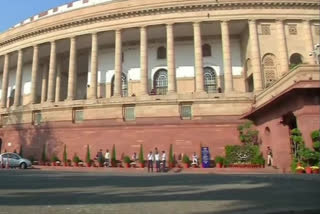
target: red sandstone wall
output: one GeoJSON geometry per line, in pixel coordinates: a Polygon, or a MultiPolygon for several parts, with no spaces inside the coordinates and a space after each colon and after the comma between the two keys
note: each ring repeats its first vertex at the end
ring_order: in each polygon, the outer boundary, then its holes
{"type": "Polygon", "coordinates": [[[133,126],[103,127],[79,127],[71,123],[69,128],[51,128],[49,129],[30,126],[30,129],[14,130],[14,129],[2,131],[2,137],[3,142],[2,151],[6,150],[11,152],[15,149],[19,150],[20,143],[23,145],[24,156],[28,157],[32,155],[38,159],[40,159],[44,142],[48,143],[48,155],[50,158],[53,153],[57,154],[59,158],[62,158],[63,146],[67,145],[68,158],[71,159],[75,152],[79,155],[81,159],[85,160],[86,146],[89,143],[91,151],[91,157],[94,158],[98,149],[111,150],[113,144],[116,144],[117,159],[119,159],[122,153],[132,155],[133,152],[139,152],[140,144],[143,144],[145,156],[148,152],[156,147],[161,151],[169,152],[170,144],[173,144],[174,152],[177,156],[180,152],[191,156],[194,151],[199,155],[201,142],[203,146],[209,146],[212,160],[217,155],[224,155],[224,149],[225,145],[236,144],[240,144],[238,136],[237,125],[209,125],[199,124],[167,125],[133,126]],[[12,143],[12,147],[8,147],[8,142],[12,143]]]}

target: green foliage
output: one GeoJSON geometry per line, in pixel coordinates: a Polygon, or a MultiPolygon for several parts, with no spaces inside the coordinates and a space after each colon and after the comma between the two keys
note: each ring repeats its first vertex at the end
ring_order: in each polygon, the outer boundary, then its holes
{"type": "Polygon", "coordinates": [[[311,137],[313,141],[313,142],[320,141],[320,130],[316,130],[311,133],[311,137]]]}
{"type": "Polygon", "coordinates": [[[169,163],[175,164],[174,163],[174,159],[173,150],[173,146],[174,145],[170,144],[169,155],[169,163]]]}
{"type": "Polygon", "coordinates": [[[142,143],[140,146],[139,157],[139,161],[140,163],[144,163],[145,160],[144,159],[143,147],[142,143]]]}
{"type": "Polygon", "coordinates": [[[320,141],[317,141],[313,142],[313,147],[316,151],[320,151],[320,141]]]}
{"type": "Polygon", "coordinates": [[[182,160],[183,163],[190,163],[191,162],[189,156],[185,154],[184,153],[182,160]]]}
{"type": "Polygon", "coordinates": [[[299,151],[299,155],[302,161],[308,166],[314,165],[317,161],[319,157],[319,154],[317,152],[310,150],[312,149],[306,148],[304,148],[299,151]]]}
{"type": "Polygon", "coordinates": [[[293,143],[294,149],[294,156],[299,162],[301,159],[301,152],[305,147],[303,138],[300,130],[296,128],[292,130],[291,131],[291,135],[290,137],[293,143]]]}
{"type": "Polygon", "coordinates": [[[215,162],[218,163],[223,164],[224,162],[224,158],[221,156],[216,156],[215,158],[215,162]]]}
{"type": "Polygon", "coordinates": [[[21,157],[23,157],[23,149],[22,145],[20,146],[19,155],[21,157]]]}
{"type": "Polygon", "coordinates": [[[52,162],[60,161],[58,157],[57,158],[56,154],[54,154],[51,159],[52,162]]]}
{"type": "Polygon", "coordinates": [[[126,163],[131,163],[131,160],[129,156],[124,156],[123,160],[125,164],[126,163]]]}
{"type": "Polygon", "coordinates": [[[66,163],[67,163],[68,158],[67,157],[66,144],[64,145],[63,158],[63,162],[66,163]]]}
{"type": "Polygon", "coordinates": [[[80,160],[79,156],[75,153],[73,157],[73,162],[75,163],[79,163],[80,161],[80,160]]]}
{"type": "Polygon", "coordinates": [[[294,172],[292,173],[296,172],[296,167],[297,169],[298,162],[297,158],[293,158],[292,162],[291,163],[291,172],[294,172]]]}
{"type": "Polygon", "coordinates": [[[243,124],[238,126],[239,136],[241,142],[245,145],[254,145],[258,144],[258,136],[259,132],[253,128],[252,127],[253,123],[250,121],[247,122],[243,124]]]}
{"type": "Polygon", "coordinates": [[[114,143],[112,149],[111,160],[112,162],[116,162],[117,158],[116,160],[116,152],[115,145],[114,143]]]}
{"type": "Polygon", "coordinates": [[[261,153],[260,154],[259,146],[253,145],[229,145],[225,147],[226,161],[228,164],[239,163],[246,163],[259,164],[263,165],[265,161],[261,153]]]}
{"type": "Polygon", "coordinates": [[[41,157],[41,161],[46,162],[47,160],[46,146],[46,144],[43,144],[43,148],[41,157]]]}
{"type": "Polygon", "coordinates": [[[86,163],[91,163],[91,157],[89,145],[87,145],[86,159],[86,163]]]}
{"type": "Polygon", "coordinates": [[[291,135],[300,136],[302,135],[300,130],[297,128],[291,130],[291,135]]]}

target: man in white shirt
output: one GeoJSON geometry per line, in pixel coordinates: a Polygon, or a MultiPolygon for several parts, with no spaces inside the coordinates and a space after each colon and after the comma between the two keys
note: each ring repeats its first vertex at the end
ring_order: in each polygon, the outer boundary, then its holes
{"type": "Polygon", "coordinates": [[[162,151],[162,171],[165,172],[166,166],[166,155],[165,151],[162,151]]]}
{"type": "Polygon", "coordinates": [[[156,151],[154,157],[155,157],[156,167],[156,172],[160,172],[160,153],[159,155],[158,151],[156,151]]]}
{"type": "Polygon", "coordinates": [[[110,154],[108,149],[107,148],[105,155],[105,164],[108,168],[110,165],[110,154]]]}
{"type": "Polygon", "coordinates": [[[198,157],[194,151],[194,154],[192,156],[192,165],[194,165],[198,166],[198,157]]]}
{"type": "Polygon", "coordinates": [[[150,172],[150,168],[152,173],[153,171],[153,163],[154,157],[152,153],[152,151],[150,151],[150,153],[148,155],[148,172],[150,172]]]}

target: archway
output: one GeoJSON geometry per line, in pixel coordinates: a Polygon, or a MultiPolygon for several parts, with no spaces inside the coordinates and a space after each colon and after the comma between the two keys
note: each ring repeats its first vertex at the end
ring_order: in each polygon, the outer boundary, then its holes
{"type": "Polygon", "coordinates": [[[303,59],[302,55],[298,53],[295,53],[291,55],[290,58],[290,69],[291,69],[297,66],[298,65],[303,63],[303,59]]]}
{"type": "Polygon", "coordinates": [[[165,69],[159,69],[154,75],[153,85],[153,89],[154,89],[156,95],[163,95],[167,94],[168,86],[168,79],[167,70],[165,69]]]}
{"type": "MultiPolygon", "coordinates": [[[[128,95],[128,84],[126,75],[123,73],[122,72],[121,79],[122,84],[121,89],[121,96],[123,97],[127,97],[128,95]]],[[[114,74],[111,81],[111,96],[114,96],[114,74]]]]}
{"type": "Polygon", "coordinates": [[[217,91],[217,82],[216,73],[214,69],[210,67],[205,67],[203,72],[204,78],[204,88],[207,93],[213,93],[217,91]]]}

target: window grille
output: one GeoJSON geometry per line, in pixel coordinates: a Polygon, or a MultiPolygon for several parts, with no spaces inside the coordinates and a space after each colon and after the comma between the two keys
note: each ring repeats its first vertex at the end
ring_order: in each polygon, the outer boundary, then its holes
{"type": "Polygon", "coordinates": [[[190,119],[192,118],[192,114],[191,105],[187,105],[183,104],[182,106],[181,104],[181,119],[190,119]]]}
{"type": "Polygon", "coordinates": [[[204,70],[204,88],[207,93],[213,93],[217,92],[217,79],[216,75],[215,70],[209,67],[205,67],[204,70]]]}
{"type": "Polygon", "coordinates": [[[82,109],[75,109],[74,112],[74,122],[76,123],[84,121],[84,113],[82,109]]]}
{"type": "Polygon", "coordinates": [[[39,125],[43,122],[42,113],[39,111],[37,111],[33,113],[33,124],[35,125],[39,125]]]}
{"type": "Polygon", "coordinates": [[[135,107],[133,106],[126,106],[124,109],[124,120],[126,121],[130,121],[135,120],[135,107]]]}
{"type": "Polygon", "coordinates": [[[154,88],[156,92],[156,95],[163,95],[167,94],[168,82],[167,70],[163,69],[161,69],[156,72],[154,76],[154,88]]]}

